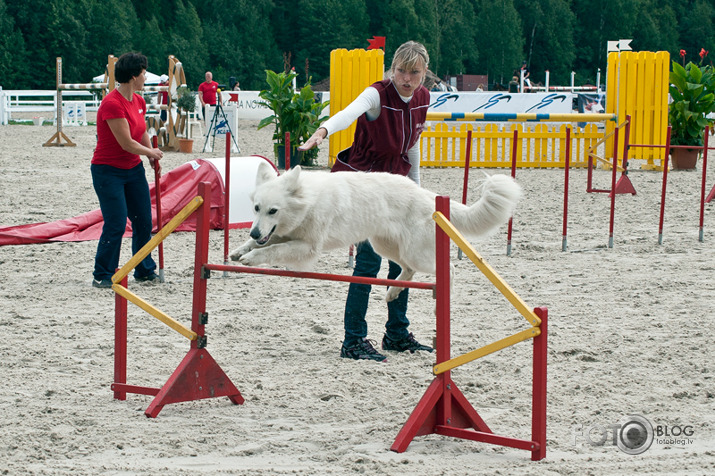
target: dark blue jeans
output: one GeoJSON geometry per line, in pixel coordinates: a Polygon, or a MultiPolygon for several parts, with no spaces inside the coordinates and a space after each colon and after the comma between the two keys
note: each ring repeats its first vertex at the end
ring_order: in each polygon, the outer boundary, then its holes
{"type": "MultiPolygon", "coordinates": [[[[94,188],[99,201],[104,223],[95,258],[94,276],[96,280],[110,279],[114,274],[119,262],[122,240],[126,227],[127,217],[131,221],[132,229],[132,253],[135,254],[151,239],[152,225],[151,200],[143,163],[131,169],[122,169],[107,165],[91,164],[91,171],[94,188]]],[[[135,269],[134,278],[148,276],[157,268],[154,261],[149,254],[135,269]]]]}
{"type": "MultiPolygon", "coordinates": [[[[367,336],[367,326],[366,317],[371,285],[351,283],[349,287],[344,316],[345,337],[344,344],[349,346],[367,336]]],[[[405,289],[400,294],[397,299],[388,303],[388,319],[386,325],[386,334],[391,339],[400,340],[408,336],[409,321],[406,316],[409,289],[405,289]]],[[[377,277],[381,267],[382,257],[375,252],[369,242],[358,243],[355,258],[355,265],[353,276],[372,277],[377,277]]],[[[395,279],[401,272],[400,266],[389,260],[388,279],[395,279]]]]}

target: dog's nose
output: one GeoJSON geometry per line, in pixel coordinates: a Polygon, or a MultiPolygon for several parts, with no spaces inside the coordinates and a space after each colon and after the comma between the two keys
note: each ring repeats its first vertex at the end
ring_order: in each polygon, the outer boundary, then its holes
{"type": "Polygon", "coordinates": [[[257,227],[256,227],[252,229],[250,233],[250,237],[255,240],[258,240],[260,237],[261,236],[260,232],[257,227]]]}

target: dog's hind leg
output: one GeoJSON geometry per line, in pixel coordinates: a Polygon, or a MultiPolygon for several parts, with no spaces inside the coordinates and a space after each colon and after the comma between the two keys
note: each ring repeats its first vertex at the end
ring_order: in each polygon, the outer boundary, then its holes
{"type": "MultiPolygon", "coordinates": [[[[390,286],[387,291],[385,299],[388,302],[394,301],[405,288],[396,286],[390,286]]],[[[402,271],[396,280],[401,281],[411,281],[415,273],[415,271],[405,266],[402,266],[402,271]]]]}

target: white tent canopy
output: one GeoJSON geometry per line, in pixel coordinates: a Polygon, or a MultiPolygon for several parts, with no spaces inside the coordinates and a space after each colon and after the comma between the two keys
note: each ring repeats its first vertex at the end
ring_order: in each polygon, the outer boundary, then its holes
{"type": "MultiPolygon", "coordinates": [[[[157,85],[161,82],[160,76],[150,72],[146,70],[146,78],[145,85],[157,85]]],[[[92,82],[97,83],[101,83],[105,82],[104,74],[102,74],[93,78],[92,82]]]]}

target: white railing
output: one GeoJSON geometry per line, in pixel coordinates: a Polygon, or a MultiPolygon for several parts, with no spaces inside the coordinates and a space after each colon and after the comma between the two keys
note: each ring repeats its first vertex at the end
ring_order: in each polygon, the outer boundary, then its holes
{"type": "MultiPolygon", "coordinates": [[[[12,114],[23,113],[33,113],[52,112],[53,120],[56,120],[57,100],[57,90],[4,90],[0,87],[0,125],[7,125],[10,120],[17,119],[17,114],[14,119],[12,114]]],[[[63,104],[70,101],[84,103],[86,111],[96,111],[102,98],[97,94],[84,90],[69,90],[67,91],[62,91],[62,96],[63,104]]]]}

